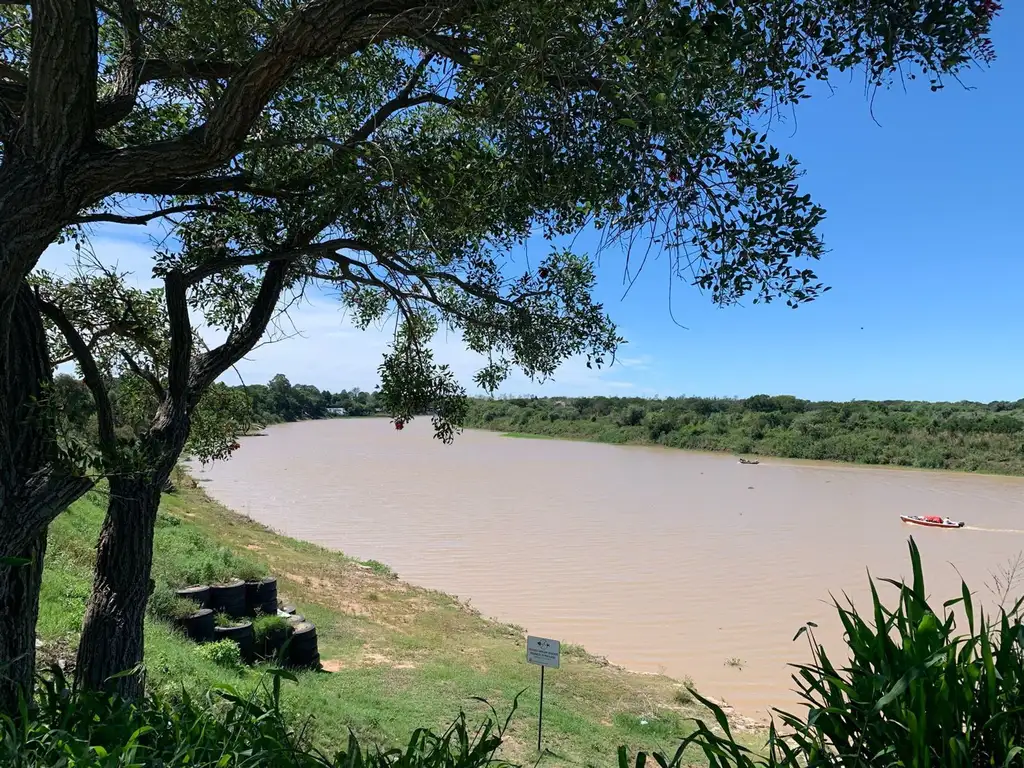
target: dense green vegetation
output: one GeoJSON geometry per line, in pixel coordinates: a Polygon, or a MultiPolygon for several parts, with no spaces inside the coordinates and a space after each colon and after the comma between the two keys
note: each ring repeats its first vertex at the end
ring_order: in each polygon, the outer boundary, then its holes
{"type": "Polygon", "coordinates": [[[502,764],[492,758],[502,742],[502,729],[490,718],[474,729],[463,714],[440,735],[426,729],[417,730],[404,748],[384,750],[361,746],[353,734],[344,747],[331,755],[316,749],[283,711],[280,692],[283,679],[298,682],[294,675],[282,670],[270,670],[254,692],[244,696],[230,686],[212,689],[199,699],[184,693],[170,696],[150,695],[133,704],[123,699],[72,687],[58,667],[40,679],[36,699],[39,707],[32,721],[0,724],[0,761],[17,768],[157,766],[188,766],[192,768],[378,768],[469,768],[502,764]]]}
{"type": "Polygon", "coordinates": [[[810,402],[790,396],[757,395],[745,399],[701,398],[640,399],[636,398],[553,398],[475,399],[470,406],[467,426],[520,434],[589,440],[619,444],[654,444],[683,449],[718,451],[804,459],[1013,474],[1024,474],[1024,401],[987,403],[933,403],[894,401],[810,402]]]}
{"type": "Polygon", "coordinates": [[[307,384],[292,384],[284,374],[277,374],[265,385],[249,385],[231,388],[243,391],[250,399],[256,422],[265,424],[327,418],[333,415],[358,416],[376,415],[379,411],[375,393],[363,391],[358,388],[332,393],[307,384]],[[329,409],[344,409],[344,414],[332,414],[329,409]]]}
{"type": "MultiPolygon", "coordinates": [[[[266,384],[251,384],[232,386],[217,382],[207,393],[193,419],[193,444],[203,440],[210,442],[211,434],[223,438],[255,426],[344,416],[361,417],[377,415],[381,412],[376,393],[355,388],[334,393],[306,384],[292,384],[284,374],[277,374],[266,384]]],[[[54,381],[55,400],[60,404],[61,418],[68,429],[92,436],[97,432],[96,408],[87,386],[80,380],[66,374],[59,374],[54,381]]],[[[108,382],[111,402],[117,419],[116,428],[119,436],[126,440],[147,426],[143,421],[133,418],[131,398],[124,392],[131,388],[131,379],[117,378],[108,382]]],[[[215,454],[215,450],[200,453],[215,454]]]]}

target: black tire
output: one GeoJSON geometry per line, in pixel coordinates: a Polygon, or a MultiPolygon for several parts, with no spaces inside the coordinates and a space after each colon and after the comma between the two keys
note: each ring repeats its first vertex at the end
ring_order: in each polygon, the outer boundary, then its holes
{"type": "Polygon", "coordinates": [[[315,626],[309,622],[302,622],[295,625],[288,647],[288,660],[290,665],[299,668],[309,668],[319,665],[318,640],[315,626]]]}
{"type": "Polygon", "coordinates": [[[287,621],[290,625],[294,626],[305,622],[305,619],[303,615],[296,613],[288,617],[287,621]]]}
{"type": "Polygon", "coordinates": [[[291,635],[290,630],[279,630],[268,633],[263,640],[262,647],[257,649],[261,657],[268,660],[274,660],[279,657],[281,649],[285,646],[291,635]]]}
{"type": "Polygon", "coordinates": [[[207,608],[202,608],[191,615],[178,620],[176,625],[183,630],[187,637],[197,643],[203,643],[213,641],[215,636],[215,617],[213,611],[207,608]]]}
{"type": "Polygon", "coordinates": [[[312,622],[304,621],[293,623],[293,631],[292,636],[294,641],[301,642],[308,642],[316,639],[316,627],[312,622]]]}
{"type": "Polygon", "coordinates": [[[291,615],[295,614],[297,610],[296,606],[288,604],[281,606],[279,610],[284,613],[291,615]]]}
{"type": "Polygon", "coordinates": [[[243,618],[246,614],[246,591],[245,582],[238,580],[228,584],[214,585],[210,586],[210,607],[217,612],[222,612],[233,618],[243,618]]]}
{"type": "Polygon", "coordinates": [[[231,639],[238,644],[241,657],[247,664],[252,663],[255,657],[255,648],[253,627],[251,622],[246,622],[227,627],[215,627],[215,640],[231,639]]]}
{"type": "Polygon", "coordinates": [[[199,605],[200,608],[210,608],[210,587],[207,585],[196,585],[176,590],[176,593],[179,597],[191,600],[199,605]]]}
{"type": "Polygon", "coordinates": [[[261,614],[266,615],[276,615],[277,605],[277,580],[273,577],[268,577],[258,581],[245,582],[247,612],[251,615],[261,614]]]}
{"type": "Polygon", "coordinates": [[[319,670],[321,667],[321,661],[319,653],[314,650],[313,652],[301,651],[291,651],[289,655],[288,666],[292,668],[312,670],[319,670]]]}

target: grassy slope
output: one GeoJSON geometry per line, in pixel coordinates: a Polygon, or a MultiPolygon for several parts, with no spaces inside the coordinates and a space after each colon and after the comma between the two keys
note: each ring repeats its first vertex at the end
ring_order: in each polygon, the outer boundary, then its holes
{"type": "MultiPolygon", "coordinates": [[[[309,733],[321,748],[340,747],[350,729],[368,740],[384,744],[403,743],[417,726],[444,727],[462,707],[470,714],[485,711],[471,696],[485,697],[504,715],[517,692],[524,690],[504,756],[529,760],[535,752],[538,668],[525,664],[522,633],[517,628],[486,620],[451,597],[402,583],[379,564],[361,563],[308,543],[283,537],[212,502],[201,490],[185,488],[165,498],[157,533],[154,577],[157,583],[198,573],[227,574],[241,562],[265,566],[279,578],[279,594],[318,626],[321,658],[332,673],[302,673],[298,685],[288,684],[285,703],[299,720],[313,718],[309,733]]],[[[587,656],[580,648],[564,650],[562,668],[549,674],[545,697],[545,747],[565,758],[554,764],[611,765],[618,745],[671,749],[696,709],[678,703],[679,684],[665,677],[632,674],[587,656]]],[[[39,630],[45,643],[43,658],[71,658],[89,587],[94,543],[101,523],[105,498],[94,491],[53,524],[44,582],[39,630]]],[[[221,683],[247,689],[259,680],[259,671],[238,671],[219,667],[197,655],[196,648],[159,621],[151,620],[147,629],[146,660],[150,687],[171,692],[183,685],[197,692],[221,683]]]]}

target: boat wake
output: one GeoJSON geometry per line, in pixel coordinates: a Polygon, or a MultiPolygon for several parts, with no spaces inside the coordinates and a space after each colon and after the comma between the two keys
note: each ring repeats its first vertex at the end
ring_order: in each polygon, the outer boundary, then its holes
{"type": "Polygon", "coordinates": [[[962,530],[983,532],[1000,533],[1024,534],[1024,529],[1016,529],[994,528],[967,525],[962,528],[962,530]]]}

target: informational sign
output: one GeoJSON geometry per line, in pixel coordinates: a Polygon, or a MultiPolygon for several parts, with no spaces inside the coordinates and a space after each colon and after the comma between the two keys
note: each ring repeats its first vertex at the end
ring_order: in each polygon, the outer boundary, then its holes
{"type": "Polygon", "coordinates": [[[552,639],[528,636],[527,641],[527,662],[544,667],[559,668],[560,660],[560,641],[552,639]]]}

